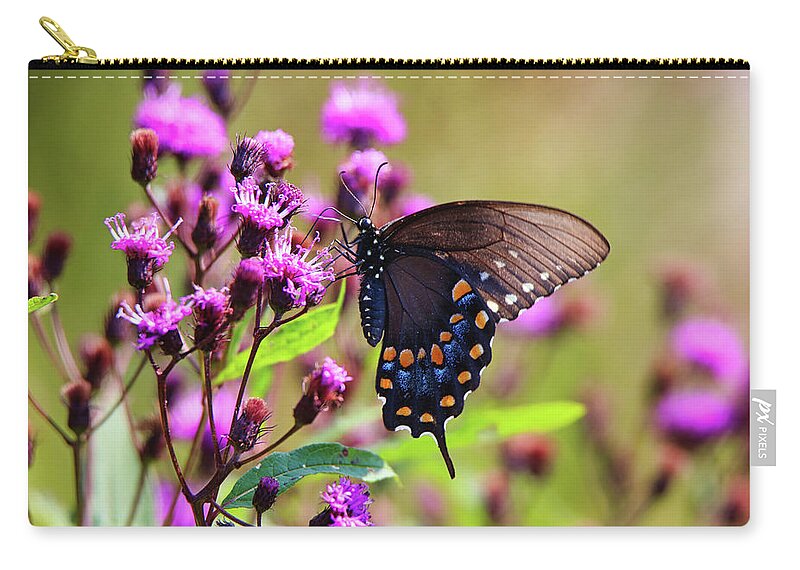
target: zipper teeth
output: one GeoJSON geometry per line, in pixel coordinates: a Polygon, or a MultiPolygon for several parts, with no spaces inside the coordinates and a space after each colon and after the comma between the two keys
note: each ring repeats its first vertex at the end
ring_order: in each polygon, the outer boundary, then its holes
{"type": "MultiPolygon", "coordinates": [[[[107,58],[98,60],[99,67],[134,69],[208,69],[212,68],[273,69],[567,69],[749,69],[749,63],[743,59],[725,58],[664,58],[654,59],[620,58],[540,59],[486,58],[399,59],[393,58],[338,58],[322,59],[272,58],[226,58],[204,59],[156,58],[107,58]]],[[[30,68],[75,67],[97,67],[89,64],[35,60],[31,64],[30,68]]]]}

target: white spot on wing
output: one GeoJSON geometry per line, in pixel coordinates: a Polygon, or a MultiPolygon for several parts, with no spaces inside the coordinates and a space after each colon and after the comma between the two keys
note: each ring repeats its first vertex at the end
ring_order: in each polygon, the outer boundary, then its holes
{"type": "Polygon", "coordinates": [[[494,264],[500,269],[504,268],[507,265],[502,261],[498,260],[494,260],[494,264]]]}
{"type": "Polygon", "coordinates": [[[488,307],[491,310],[496,313],[499,311],[499,305],[495,302],[492,300],[487,300],[486,303],[488,307]]]}
{"type": "Polygon", "coordinates": [[[436,439],[435,435],[431,432],[426,432],[428,431],[421,433],[421,436],[425,436],[425,435],[429,436],[433,439],[436,440],[436,439]]]}
{"type": "Polygon", "coordinates": [[[486,281],[489,277],[489,273],[487,272],[481,272],[479,275],[481,281],[486,281]]]}
{"type": "Polygon", "coordinates": [[[533,291],[534,290],[534,286],[533,284],[529,282],[525,282],[524,284],[523,282],[522,288],[525,293],[529,293],[533,291]]]}
{"type": "Polygon", "coordinates": [[[507,294],[505,297],[505,302],[509,305],[513,305],[517,300],[517,296],[512,294],[507,294]]]}
{"type": "Polygon", "coordinates": [[[540,274],[540,278],[544,281],[548,281],[550,277],[550,274],[547,272],[543,272],[540,274]]]}
{"type": "Polygon", "coordinates": [[[517,251],[513,250],[509,250],[509,254],[514,258],[516,259],[519,257],[519,253],[517,251]]]}
{"type": "Polygon", "coordinates": [[[378,395],[377,398],[382,404],[383,405],[387,404],[386,403],[386,399],[384,396],[378,395]]]}

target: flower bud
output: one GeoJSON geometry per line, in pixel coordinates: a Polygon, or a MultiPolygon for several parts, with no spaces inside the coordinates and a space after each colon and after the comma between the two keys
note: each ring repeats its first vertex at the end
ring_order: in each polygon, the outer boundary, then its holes
{"type": "Polygon", "coordinates": [[[80,349],[80,356],[85,368],[84,377],[92,386],[95,391],[98,388],[102,380],[109,371],[113,363],[114,357],[113,350],[108,340],[102,336],[92,334],[84,336],[81,342],[80,349]]]}
{"type": "Polygon", "coordinates": [[[197,222],[191,234],[192,239],[198,250],[202,252],[211,249],[218,239],[218,231],[216,222],[219,206],[219,201],[211,195],[205,195],[201,200],[198,207],[197,222]]]}
{"type": "Polygon", "coordinates": [[[104,335],[107,341],[113,346],[117,346],[120,342],[132,339],[131,328],[121,320],[117,318],[119,308],[123,301],[130,305],[135,304],[135,298],[131,291],[125,290],[115,295],[111,303],[110,308],[105,317],[104,335]]]}
{"type": "Polygon", "coordinates": [[[256,177],[263,163],[264,153],[263,145],[251,137],[240,138],[237,136],[236,146],[234,150],[233,157],[229,169],[237,184],[241,183],[246,177],[256,177]]]}
{"type": "Polygon", "coordinates": [[[270,509],[275,503],[280,487],[278,480],[272,477],[267,476],[261,478],[254,492],[252,503],[255,510],[260,514],[270,509]]]}
{"type": "Polygon", "coordinates": [[[268,409],[265,402],[259,398],[249,398],[243,405],[242,412],[240,416],[234,424],[229,439],[234,448],[239,452],[249,451],[254,447],[256,442],[261,434],[261,427],[263,423],[271,414],[268,409]]]}
{"type": "Polygon", "coordinates": [[[133,131],[130,136],[132,154],[131,175],[134,181],[145,187],[156,178],[158,166],[158,137],[155,131],[151,129],[141,128],[133,131]]]}
{"type": "Polygon", "coordinates": [[[81,434],[89,427],[90,421],[90,410],[89,403],[92,387],[90,383],[82,379],[78,379],[69,383],[62,388],[62,397],[68,408],[68,426],[76,434],[81,434]]]}
{"type": "Polygon", "coordinates": [[[41,198],[35,193],[29,191],[28,196],[28,242],[30,243],[34,237],[41,207],[41,198]]]}
{"type": "Polygon", "coordinates": [[[221,115],[227,117],[233,109],[234,105],[234,97],[230,87],[229,71],[225,70],[208,70],[203,73],[202,82],[208,96],[221,115]]]}
{"type": "Polygon", "coordinates": [[[248,258],[242,260],[236,269],[230,287],[230,304],[233,311],[231,320],[235,322],[241,320],[248,309],[254,305],[257,299],[259,286],[263,283],[263,268],[261,260],[254,258],[248,258]]]}
{"type": "Polygon", "coordinates": [[[28,254],[28,298],[40,295],[42,291],[43,278],[42,275],[42,264],[40,259],[36,256],[32,254],[28,254]]]}
{"type": "Polygon", "coordinates": [[[49,236],[45,245],[42,257],[42,266],[44,279],[51,283],[61,275],[72,245],[72,238],[67,234],[63,232],[55,232],[49,236]]]}
{"type": "Polygon", "coordinates": [[[490,474],[485,483],[483,494],[484,505],[489,518],[492,524],[497,525],[503,525],[506,521],[510,505],[509,488],[509,481],[507,473],[501,471],[490,474]]]}
{"type": "Polygon", "coordinates": [[[194,340],[196,346],[201,350],[209,352],[215,352],[224,341],[228,323],[228,316],[231,312],[227,289],[217,290],[213,288],[204,289],[195,285],[195,294],[182,298],[182,302],[191,305],[195,319],[194,340]]]}
{"type": "Polygon", "coordinates": [[[144,435],[141,451],[141,457],[146,462],[158,460],[162,456],[165,449],[165,444],[162,427],[160,421],[156,418],[151,418],[146,420],[139,426],[144,435]]]}
{"type": "Polygon", "coordinates": [[[337,364],[334,360],[326,357],[321,365],[317,365],[314,369],[303,381],[303,395],[294,409],[293,414],[297,425],[307,425],[313,422],[319,412],[334,407],[340,406],[343,401],[343,394],[346,388],[346,383],[352,380],[345,369],[337,364]]]}
{"type": "Polygon", "coordinates": [[[550,473],[556,452],[556,446],[554,442],[544,436],[533,434],[521,434],[505,440],[502,447],[502,453],[505,466],[510,471],[522,471],[527,472],[535,477],[542,477],[550,473]]]}

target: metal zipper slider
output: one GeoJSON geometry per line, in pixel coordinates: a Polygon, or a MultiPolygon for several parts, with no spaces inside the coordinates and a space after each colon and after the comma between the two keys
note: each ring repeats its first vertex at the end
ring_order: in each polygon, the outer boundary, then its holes
{"type": "Polygon", "coordinates": [[[96,53],[93,49],[76,45],[60,25],[48,17],[41,17],[38,22],[52,38],[64,49],[64,53],[61,55],[46,56],[41,59],[44,61],[52,61],[58,63],[69,63],[98,64],[99,60],[96,53]]]}

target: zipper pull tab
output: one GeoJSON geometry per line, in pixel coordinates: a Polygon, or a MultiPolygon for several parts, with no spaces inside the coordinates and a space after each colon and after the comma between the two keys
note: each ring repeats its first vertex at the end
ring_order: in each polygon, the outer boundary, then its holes
{"type": "Polygon", "coordinates": [[[52,38],[64,49],[64,53],[61,55],[46,56],[41,59],[44,61],[53,61],[57,63],[69,63],[98,64],[99,60],[96,53],[93,49],[76,45],[59,24],[49,17],[41,17],[38,22],[52,38]]]}

